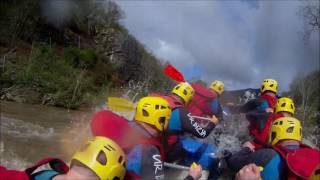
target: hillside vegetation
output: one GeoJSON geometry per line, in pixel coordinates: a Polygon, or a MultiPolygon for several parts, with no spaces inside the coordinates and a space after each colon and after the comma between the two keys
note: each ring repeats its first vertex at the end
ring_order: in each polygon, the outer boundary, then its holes
{"type": "Polygon", "coordinates": [[[152,90],[163,90],[171,86],[173,82],[162,73],[164,62],[158,59],[137,40],[128,31],[119,21],[125,15],[115,2],[104,0],[99,1],[87,0],[52,1],[48,0],[8,0],[1,1],[0,12],[0,43],[1,65],[1,99],[30,103],[39,103],[70,108],[77,108],[82,105],[88,105],[105,100],[106,94],[121,94],[130,86],[139,85],[133,89],[142,95],[152,90]]]}
{"type": "Polygon", "coordinates": [[[284,96],[289,96],[293,98],[295,103],[296,109],[295,116],[300,119],[303,127],[303,132],[305,137],[311,141],[320,148],[320,141],[319,143],[320,133],[320,98],[319,100],[320,94],[320,71],[318,70],[305,75],[301,74],[297,75],[296,77],[292,82],[290,87],[290,91],[283,93],[284,96]]]}

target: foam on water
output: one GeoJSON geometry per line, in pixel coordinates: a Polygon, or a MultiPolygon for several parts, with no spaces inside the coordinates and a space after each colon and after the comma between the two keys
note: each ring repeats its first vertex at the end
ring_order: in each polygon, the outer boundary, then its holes
{"type": "Polygon", "coordinates": [[[0,143],[0,157],[1,155],[0,161],[0,165],[5,167],[8,169],[23,170],[31,165],[31,163],[21,158],[16,154],[12,151],[6,151],[5,153],[4,148],[5,150],[4,144],[1,140],[0,143]]]}
{"type": "Polygon", "coordinates": [[[27,139],[36,137],[37,138],[47,139],[52,138],[55,134],[55,132],[53,128],[45,128],[39,125],[8,117],[7,117],[2,114],[1,117],[1,133],[3,133],[7,135],[13,136],[17,138],[27,138],[27,139]]]}

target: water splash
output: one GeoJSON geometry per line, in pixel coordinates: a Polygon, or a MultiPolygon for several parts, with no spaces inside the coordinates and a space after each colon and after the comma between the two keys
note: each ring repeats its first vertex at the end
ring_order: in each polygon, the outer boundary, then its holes
{"type": "Polygon", "coordinates": [[[90,121],[92,116],[94,112],[83,114],[78,114],[72,117],[70,122],[63,130],[59,135],[58,140],[59,138],[59,153],[62,157],[68,161],[72,156],[75,151],[80,148],[82,144],[83,144],[92,137],[91,131],[90,128],[90,121]]]}
{"type": "MultiPolygon", "coordinates": [[[[143,94],[148,94],[149,89],[149,85],[148,81],[138,81],[130,80],[127,86],[124,87],[128,90],[120,97],[126,99],[131,102],[135,104],[137,100],[137,98],[141,96],[143,94]]],[[[95,112],[97,112],[104,109],[107,110],[109,110],[113,112],[118,115],[122,116],[128,120],[130,121],[133,120],[135,112],[134,110],[130,112],[120,112],[109,109],[108,105],[106,104],[102,104],[102,105],[95,107],[95,112]]]]}
{"type": "Polygon", "coordinates": [[[4,142],[0,141],[0,155],[2,158],[0,158],[0,165],[5,167],[8,169],[23,170],[31,165],[31,163],[27,161],[26,160],[21,158],[16,154],[12,151],[4,151],[5,147],[4,146],[4,142]],[[6,158],[3,158],[4,156],[6,158]]]}
{"type": "Polygon", "coordinates": [[[148,81],[138,81],[130,80],[127,86],[127,92],[122,95],[122,97],[132,101],[135,102],[139,96],[139,95],[144,94],[148,94],[149,92],[149,85],[148,81]]]}
{"type": "Polygon", "coordinates": [[[314,126],[312,127],[308,126],[302,129],[303,132],[302,133],[304,138],[302,139],[302,143],[303,143],[312,147],[316,148],[320,148],[320,141],[319,143],[320,135],[320,128],[318,126],[314,126]]]}
{"type": "Polygon", "coordinates": [[[236,152],[236,151],[240,150],[242,142],[249,139],[248,128],[248,121],[241,115],[230,115],[226,117],[225,116],[224,121],[223,121],[218,124],[213,131],[204,141],[211,144],[215,144],[217,148],[217,150],[215,154],[219,157],[223,151],[224,150],[228,150],[232,152],[236,152]]]}

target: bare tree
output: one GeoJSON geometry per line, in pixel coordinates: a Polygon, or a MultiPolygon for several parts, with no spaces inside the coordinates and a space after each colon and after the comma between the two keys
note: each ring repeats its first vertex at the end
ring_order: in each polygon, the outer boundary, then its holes
{"type": "Polygon", "coordinates": [[[308,121],[311,117],[315,116],[314,112],[316,112],[319,101],[318,103],[315,99],[317,96],[319,89],[319,72],[316,71],[306,76],[304,76],[296,77],[291,87],[292,93],[293,98],[297,101],[298,109],[301,112],[300,117],[303,122],[308,121]]]}
{"type": "Polygon", "coordinates": [[[304,40],[307,41],[310,37],[312,33],[319,32],[320,28],[320,10],[318,5],[309,5],[302,7],[299,13],[300,14],[301,14],[304,20],[305,27],[304,34],[304,40]]]}

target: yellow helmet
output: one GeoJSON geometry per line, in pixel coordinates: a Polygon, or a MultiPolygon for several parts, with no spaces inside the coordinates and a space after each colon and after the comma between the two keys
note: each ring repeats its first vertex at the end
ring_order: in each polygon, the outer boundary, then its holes
{"type": "Polygon", "coordinates": [[[262,93],[266,91],[270,91],[276,93],[277,93],[278,85],[277,81],[273,79],[265,79],[262,83],[260,90],[261,92],[262,93]]]}
{"type": "Polygon", "coordinates": [[[97,136],[87,142],[80,150],[76,152],[72,158],[72,163],[74,160],[78,161],[93,171],[101,180],[112,179],[116,178],[121,180],[124,178],[126,170],[126,156],[122,149],[115,142],[108,138],[100,136],[97,136]]]}
{"type": "Polygon", "coordinates": [[[221,81],[216,80],[212,82],[210,86],[210,89],[214,90],[216,92],[220,95],[224,92],[224,83],[221,81]]]}
{"type": "Polygon", "coordinates": [[[293,100],[291,98],[283,97],[277,100],[275,111],[276,113],[281,112],[288,112],[292,114],[293,115],[295,111],[295,108],[293,100]]]}
{"type": "Polygon", "coordinates": [[[135,120],[138,121],[142,122],[155,126],[159,131],[163,131],[166,130],[168,125],[169,119],[171,115],[171,110],[169,107],[169,103],[164,99],[160,97],[153,97],[149,96],[147,97],[141,98],[137,104],[135,116],[135,120]]]}
{"type": "Polygon", "coordinates": [[[277,144],[280,140],[286,140],[284,139],[290,140],[294,140],[301,141],[302,137],[302,130],[300,122],[298,119],[291,117],[282,117],[273,122],[271,129],[269,138],[269,142],[273,145],[277,144]]]}
{"type": "Polygon", "coordinates": [[[190,84],[186,82],[182,82],[177,85],[172,89],[172,93],[175,94],[183,99],[184,103],[187,104],[192,98],[194,94],[194,90],[190,84]]]}

